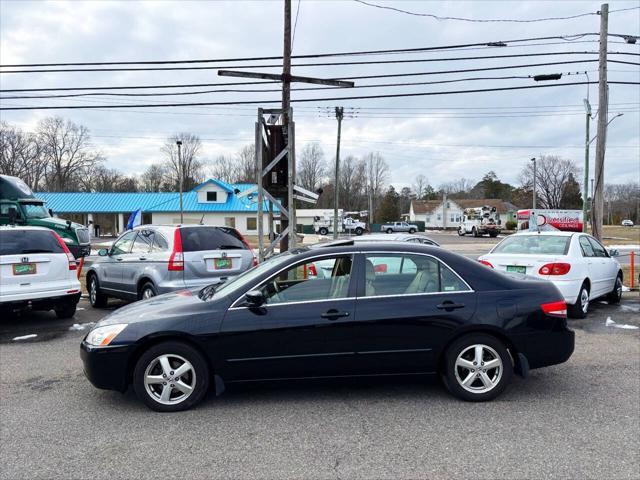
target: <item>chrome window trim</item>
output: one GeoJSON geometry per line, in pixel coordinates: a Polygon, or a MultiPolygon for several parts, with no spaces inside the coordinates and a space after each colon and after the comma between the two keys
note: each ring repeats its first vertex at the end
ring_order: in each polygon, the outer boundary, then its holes
{"type": "MultiPolygon", "coordinates": [[[[328,257],[351,256],[353,261],[353,257],[357,252],[349,252],[345,253],[327,253],[311,257],[309,257],[285,266],[273,274],[267,279],[257,284],[246,290],[237,298],[232,303],[228,310],[243,308],[251,308],[249,307],[237,307],[236,303],[240,301],[247,292],[257,289],[265,285],[270,280],[284,271],[296,267],[305,263],[309,263],[321,258],[328,257]]],[[[334,299],[309,300],[294,302],[283,302],[276,304],[264,304],[263,306],[267,306],[291,304],[296,304],[316,302],[323,302],[331,300],[345,300],[349,298],[338,298],[334,299]]]]}
{"type": "Polygon", "coordinates": [[[324,254],[304,259],[297,263],[291,264],[282,268],[266,280],[244,291],[231,305],[227,310],[237,310],[253,308],[255,307],[238,306],[236,305],[244,296],[248,292],[262,286],[275,276],[288,269],[301,264],[308,263],[320,258],[348,255],[353,256],[357,254],[389,254],[412,255],[420,255],[430,257],[441,263],[451,270],[470,290],[445,291],[405,294],[400,294],[352,297],[336,298],[290,302],[285,302],[274,304],[265,304],[260,307],[262,308],[281,305],[292,305],[333,301],[352,300],[382,298],[411,297],[427,295],[433,295],[463,293],[475,293],[475,291],[457,272],[441,259],[431,254],[416,252],[384,251],[358,251],[341,254],[324,254]]]}

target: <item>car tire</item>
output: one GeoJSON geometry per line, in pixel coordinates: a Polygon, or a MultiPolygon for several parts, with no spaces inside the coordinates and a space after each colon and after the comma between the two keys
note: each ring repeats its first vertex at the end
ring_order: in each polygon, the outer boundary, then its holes
{"type": "Polygon", "coordinates": [[[618,273],[612,292],[609,293],[607,297],[607,302],[610,304],[616,304],[620,303],[622,296],[622,285],[623,287],[622,279],[622,275],[618,273]]]}
{"type": "Polygon", "coordinates": [[[479,235],[477,230],[474,226],[472,229],[472,233],[473,237],[479,237],[479,235]]]}
{"type": "Polygon", "coordinates": [[[168,341],[153,346],[144,352],[137,361],[133,375],[133,385],[135,393],[145,405],[153,410],[161,412],[173,412],[187,410],[201,401],[207,393],[209,384],[209,370],[206,360],[199,352],[187,344],[176,341],[168,341]],[[186,372],[178,377],[172,377],[181,368],[187,368],[186,372]]]}
{"type": "Polygon", "coordinates": [[[579,291],[576,303],[567,305],[568,315],[570,318],[579,319],[583,319],[587,316],[589,307],[589,290],[586,284],[587,283],[583,283],[579,291]]]}
{"type": "Polygon", "coordinates": [[[99,282],[95,274],[91,274],[88,278],[87,289],[91,306],[95,308],[102,308],[106,306],[108,301],[108,296],[102,293],[100,290],[99,282]]]}
{"type": "Polygon", "coordinates": [[[415,229],[411,228],[410,230],[409,228],[409,233],[412,234],[413,234],[417,231],[415,229]]]}
{"type": "Polygon", "coordinates": [[[319,229],[319,234],[322,235],[327,235],[328,233],[328,229],[324,227],[323,227],[319,229]]]}
{"type": "Polygon", "coordinates": [[[363,229],[359,227],[357,228],[356,228],[355,232],[357,236],[361,236],[363,233],[363,229]]]}
{"type": "Polygon", "coordinates": [[[77,307],[77,303],[71,303],[67,302],[55,307],[54,311],[58,319],[68,319],[73,317],[76,312],[77,307]]]}
{"type": "Polygon", "coordinates": [[[393,230],[391,228],[387,228],[389,229],[386,229],[386,233],[389,234],[393,233],[393,230]]]}
{"type": "Polygon", "coordinates": [[[498,339],[490,335],[478,333],[463,336],[450,345],[445,354],[443,377],[446,386],[453,395],[465,401],[482,402],[494,399],[504,391],[510,382],[513,374],[513,366],[511,357],[505,345],[498,339]],[[495,367],[484,369],[482,361],[491,362],[495,367]],[[474,366],[474,362],[482,363],[474,366]],[[478,373],[478,365],[482,371],[478,373]]]}
{"type": "Polygon", "coordinates": [[[457,232],[459,236],[464,236],[466,232],[461,228],[459,228],[457,232]]]}
{"type": "Polygon", "coordinates": [[[146,300],[154,297],[157,296],[157,291],[154,285],[150,282],[145,282],[140,289],[138,296],[139,301],[140,300],[146,300]]]}
{"type": "Polygon", "coordinates": [[[491,238],[496,238],[498,235],[498,233],[492,232],[489,234],[491,238]]]}

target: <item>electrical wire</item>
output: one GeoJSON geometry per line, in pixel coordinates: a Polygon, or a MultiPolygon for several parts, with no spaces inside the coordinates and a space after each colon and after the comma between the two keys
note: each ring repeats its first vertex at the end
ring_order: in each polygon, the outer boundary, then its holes
{"type": "Polygon", "coordinates": [[[300,6],[301,0],[298,0],[298,1],[295,18],[293,31],[292,35],[291,46],[291,52],[293,52],[293,48],[295,40],[295,36],[297,27],[299,11],[300,11],[300,6]]]}
{"type": "MultiPolygon", "coordinates": [[[[472,93],[477,93],[501,91],[510,91],[567,86],[585,85],[587,82],[570,82],[558,84],[540,85],[517,86],[494,88],[463,90],[407,93],[337,97],[291,99],[291,103],[302,103],[332,101],[359,100],[369,99],[392,98],[444,95],[472,93]]],[[[53,106],[18,106],[0,107],[0,111],[15,110],[42,110],[65,109],[85,109],[108,108],[146,108],[169,107],[196,106],[237,105],[280,103],[281,99],[275,99],[271,100],[258,100],[236,101],[177,103],[155,104],[121,105],[75,105],[53,106]]],[[[608,84],[633,85],[640,85],[640,82],[631,82],[613,81],[608,84]]]]}

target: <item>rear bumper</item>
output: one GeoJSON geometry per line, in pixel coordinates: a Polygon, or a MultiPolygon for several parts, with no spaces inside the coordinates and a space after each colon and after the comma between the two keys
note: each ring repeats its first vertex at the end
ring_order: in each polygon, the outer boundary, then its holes
{"type": "Polygon", "coordinates": [[[36,310],[50,310],[61,304],[77,304],[81,298],[80,286],[78,285],[76,293],[69,294],[65,292],[56,291],[52,292],[47,292],[41,296],[37,294],[26,295],[24,294],[7,297],[3,296],[0,302],[0,309],[7,310],[17,310],[29,308],[36,310]],[[32,298],[25,298],[27,296],[32,298]]]}
{"type": "Polygon", "coordinates": [[[577,301],[580,288],[582,284],[582,280],[560,280],[554,279],[552,280],[547,277],[559,290],[565,300],[567,304],[575,304],[577,301]]]}
{"type": "Polygon", "coordinates": [[[80,356],[83,363],[83,370],[86,377],[96,388],[119,391],[123,392],[127,389],[128,383],[128,366],[132,348],[128,346],[104,347],[94,347],[83,341],[80,347],[80,356]]]}
{"type": "Polygon", "coordinates": [[[554,365],[566,362],[571,356],[575,347],[575,332],[565,327],[560,329],[549,332],[544,332],[519,336],[513,339],[516,349],[525,356],[531,369],[554,365]]]}

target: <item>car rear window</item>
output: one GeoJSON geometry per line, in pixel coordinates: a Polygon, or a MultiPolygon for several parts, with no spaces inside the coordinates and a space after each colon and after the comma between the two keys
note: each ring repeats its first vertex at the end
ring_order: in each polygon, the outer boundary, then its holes
{"type": "Polygon", "coordinates": [[[543,235],[514,235],[507,238],[497,245],[491,253],[518,254],[539,254],[562,255],[566,255],[569,245],[571,237],[567,236],[543,235]]]}
{"type": "Polygon", "coordinates": [[[183,251],[187,252],[216,250],[239,249],[247,249],[244,243],[237,237],[218,228],[212,227],[184,227],[180,229],[181,234],[183,251]]]}
{"type": "Polygon", "coordinates": [[[0,233],[0,255],[14,255],[40,253],[64,253],[64,251],[52,232],[48,231],[32,230],[20,230],[10,231],[2,230],[0,233]]]}

